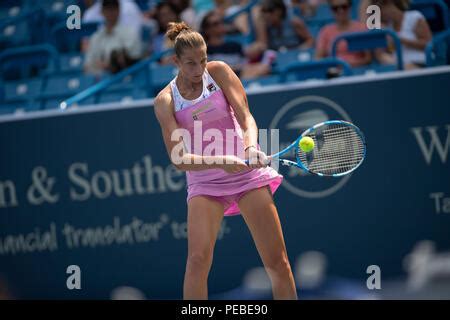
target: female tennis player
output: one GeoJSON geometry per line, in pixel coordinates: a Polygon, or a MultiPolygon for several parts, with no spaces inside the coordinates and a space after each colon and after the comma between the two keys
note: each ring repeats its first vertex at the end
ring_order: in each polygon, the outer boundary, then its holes
{"type": "Polygon", "coordinates": [[[170,23],[166,36],[173,42],[175,54],[173,58],[178,68],[178,74],[157,96],[154,102],[156,116],[160,124],[164,141],[170,158],[177,168],[186,172],[187,179],[188,229],[188,254],[184,282],[183,295],[184,299],[208,299],[207,279],[212,263],[213,252],[217,236],[223,217],[241,213],[251,233],[271,282],[274,299],[296,299],[296,287],[288,258],[278,214],[272,195],[281,183],[283,177],[266,164],[268,159],[265,153],[258,150],[257,137],[257,125],[249,110],[245,91],[239,79],[227,64],[217,61],[207,62],[207,49],[205,41],[200,34],[182,23],[170,23]],[[217,151],[207,155],[203,153],[210,142],[205,143],[201,137],[195,135],[195,122],[201,123],[202,133],[209,129],[214,129],[222,134],[223,139],[217,139],[223,146],[223,152],[217,151]],[[178,128],[190,133],[189,143],[182,138],[173,139],[172,135],[178,128]],[[194,139],[201,139],[202,150],[194,152],[189,144],[195,145],[194,139]],[[234,142],[235,146],[230,153],[225,145],[234,142]],[[237,134],[230,138],[226,133],[228,129],[237,134]],[[239,155],[250,161],[249,166],[239,155]],[[180,143],[185,144],[184,148],[178,148],[180,143]],[[181,152],[174,152],[175,148],[181,152]]]}

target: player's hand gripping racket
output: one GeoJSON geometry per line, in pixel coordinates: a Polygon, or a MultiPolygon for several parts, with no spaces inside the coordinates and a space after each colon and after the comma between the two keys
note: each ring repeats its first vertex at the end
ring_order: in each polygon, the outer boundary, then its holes
{"type": "MultiPolygon", "coordinates": [[[[339,177],[350,173],[360,166],[364,159],[366,154],[366,145],[364,136],[360,129],[354,125],[348,122],[336,120],[332,120],[317,124],[303,132],[291,145],[279,152],[268,157],[272,160],[278,159],[282,165],[294,166],[314,175],[339,177]],[[310,137],[314,142],[314,148],[309,152],[305,152],[299,147],[300,140],[305,137],[310,137]],[[295,152],[296,161],[280,158],[282,156],[293,151],[295,152]]],[[[247,165],[249,160],[246,160],[247,165]]]]}

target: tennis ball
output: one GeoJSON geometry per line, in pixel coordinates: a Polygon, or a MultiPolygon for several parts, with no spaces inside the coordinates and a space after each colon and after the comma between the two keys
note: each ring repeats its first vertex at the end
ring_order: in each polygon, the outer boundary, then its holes
{"type": "Polygon", "coordinates": [[[312,138],[305,136],[307,137],[303,137],[299,142],[299,146],[302,151],[307,152],[311,152],[314,148],[314,141],[312,138]]]}

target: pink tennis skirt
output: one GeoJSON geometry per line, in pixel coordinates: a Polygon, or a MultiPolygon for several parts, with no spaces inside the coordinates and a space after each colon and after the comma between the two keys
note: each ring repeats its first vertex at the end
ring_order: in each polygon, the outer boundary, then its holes
{"type": "Polygon", "coordinates": [[[240,214],[238,203],[242,196],[252,190],[267,186],[268,186],[272,194],[273,195],[282,182],[283,178],[277,171],[270,167],[263,168],[254,169],[234,174],[228,174],[225,176],[222,174],[220,179],[216,179],[194,183],[188,185],[188,191],[187,202],[194,197],[199,196],[206,196],[215,200],[223,204],[224,208],[224,216],[230,216],[240,214]]]}

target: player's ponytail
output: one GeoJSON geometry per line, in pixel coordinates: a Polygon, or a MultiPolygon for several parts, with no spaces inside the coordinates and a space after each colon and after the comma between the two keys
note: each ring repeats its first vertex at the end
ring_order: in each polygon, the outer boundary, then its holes
{"type": "Polygon", "coordinates": [[[205,42],[202,36],[197,32],[190,27],[184,22],[170,22],[166,33],[166,37],[174,43],[174,50],[177,56],[180,57],[185,49],[192,48],[197,48],[202,46],[206,46],[205,42]]]}

